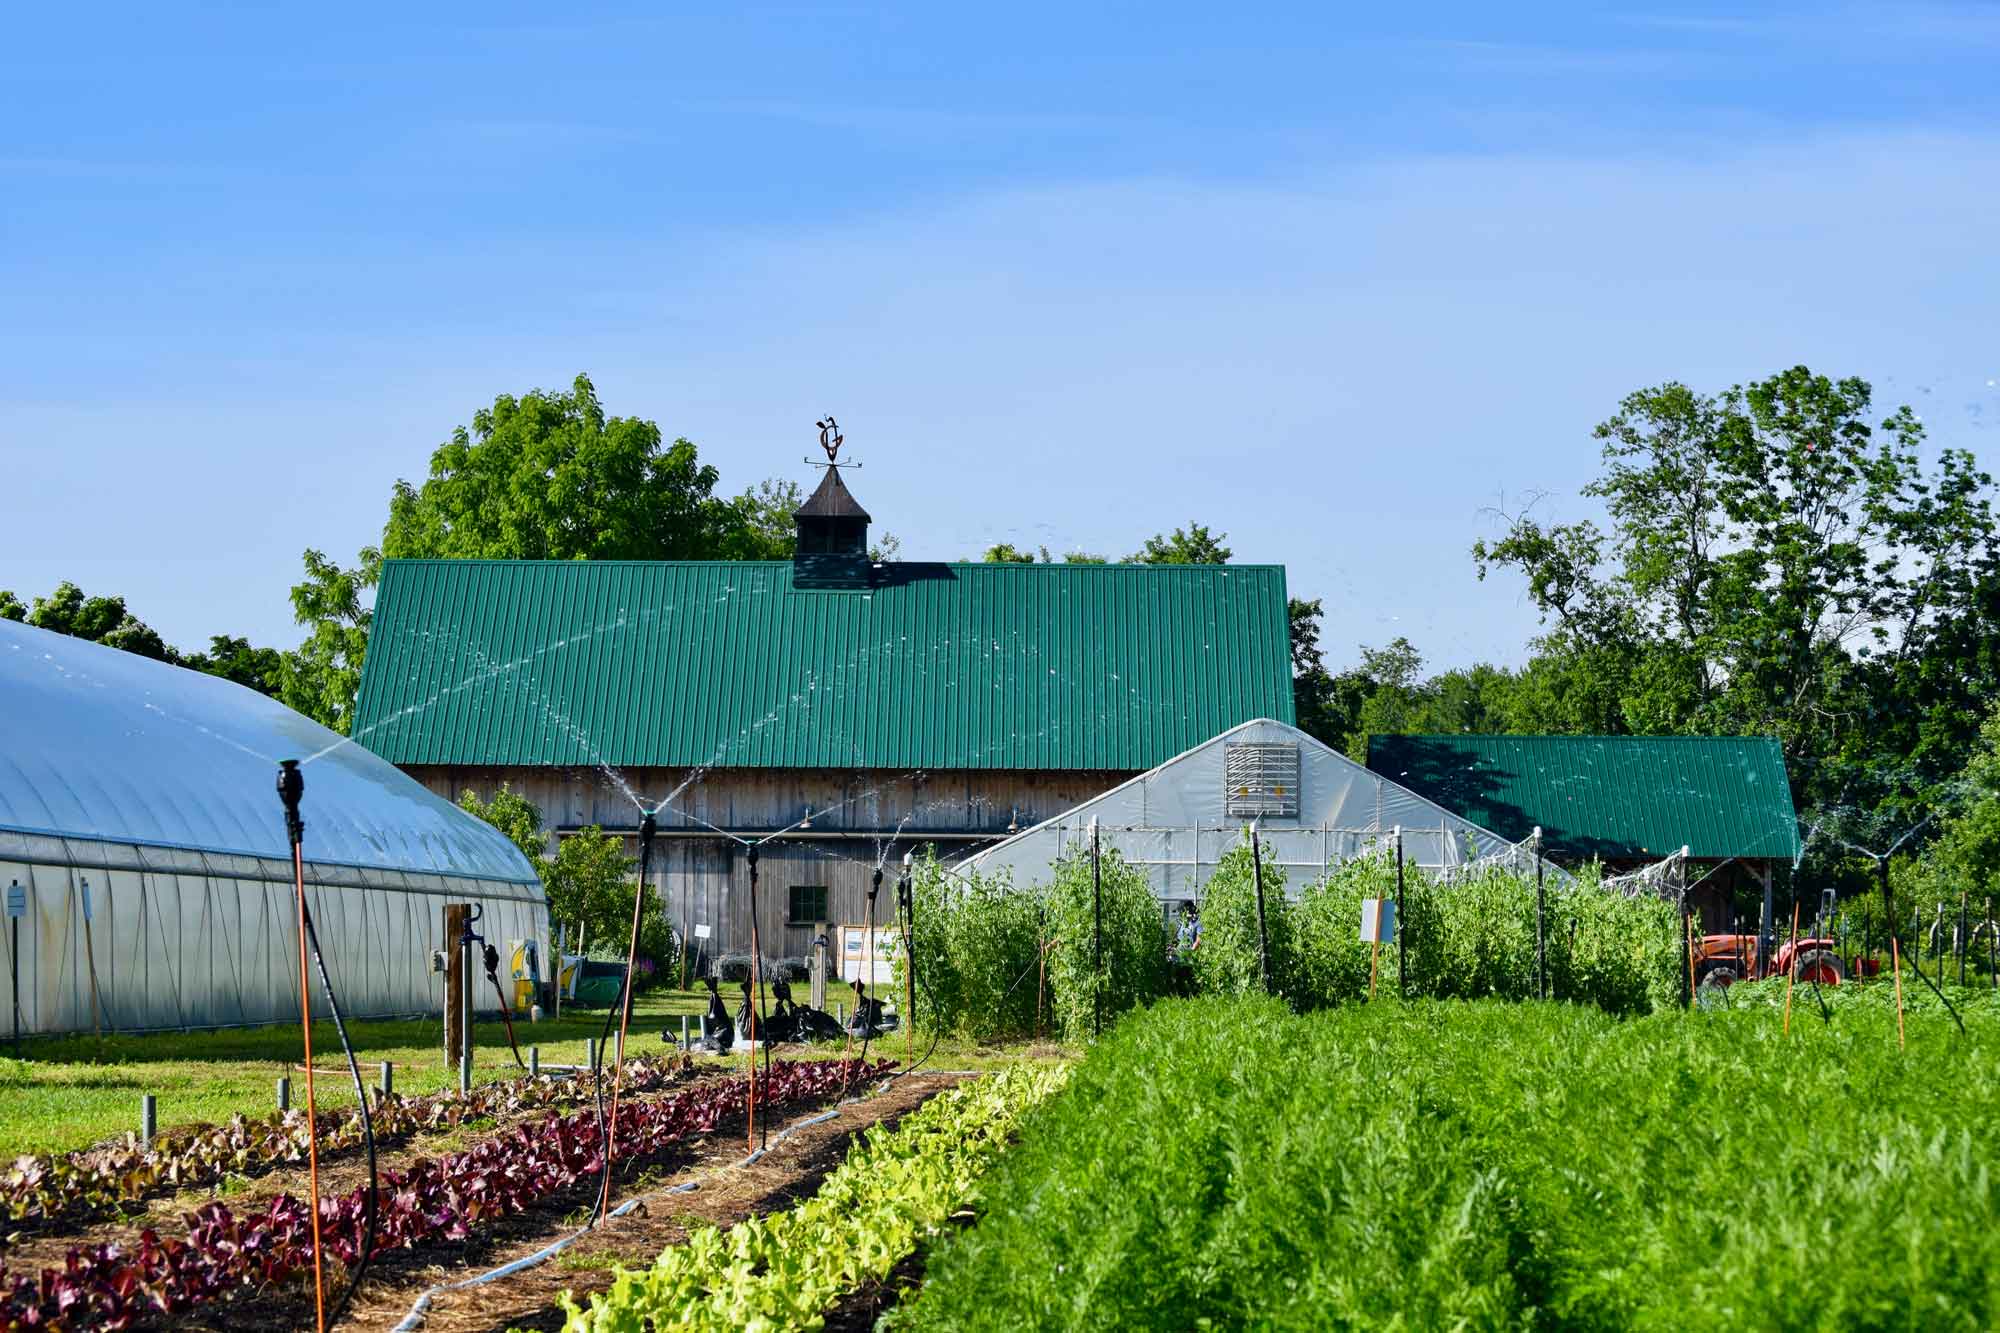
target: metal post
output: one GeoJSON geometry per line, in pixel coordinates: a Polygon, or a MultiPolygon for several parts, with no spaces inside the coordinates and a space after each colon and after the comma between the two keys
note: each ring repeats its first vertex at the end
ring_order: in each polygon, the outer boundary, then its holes
{"type": "Polygon", "coordinates": [[[561,923],[558,928],[559,932],[556,944],[556,954],[553,965],[553,1014],[556,1021],[560,1021],[562,994],[562,970],[567,938],[567,923],[561,923]]]}
{"type": "Polygon", "coordinates": [[[1260,984],[1267,995],[1273,993],[1268,961],[1268,942],[1264,888],[1261,861],[1261,842],[1256,823],[1253,819],[1250,829],[1253,857],[1253,875],[1258,935],[1258,953],[1260,984]]]}
{"type": "Polygon", "coordinates": [[[1532,834],[1535,860],[1536,880],[1536,941],[1538,998],[1544,1000],[1548,999],[1548,989],[1545,922],[1546,906],[1544,876],[1544,863],[1541,853],[1542,829],[1536,825],[1532,834]]]}
{"type": "Polygon", "coordinates": [[[394,1066],[392,1061],[384,1060],[380,1063],[380,1079],[379,1086],[384,1100],[394,1095],[394,1066]]]}
{"type": "Polygon", "coordinates": [[[473,943],[469,931],[462,938],[461,992],[463,1003],[463,1015],[460,1028],[462,1043],[459,1070],[460,1091],[469,1094],[472,1083],[473,1059],[473,1030],[475,1007],[475,988],[473,981],[476,966],[473,954],[473,943]]]}
{"type": "Polygon", "coordinates": [[[1967,893],[1962,890],[1956,945],[1958,960],[1959,984],[1963,987],[1966,983],[1966,934],[1968,926],[1967,911],[1967,893]]]}
{"type": "Polygon", "coordinates": [[[282,1076],[277,1079],[276,1090],[277,1109],[280,1113],[289,1112],[291,1105],[291,1083],[289,1077],[282,1076]]]}
{"type": "Polygon", "coordinates": [[[1094,971],[1093,998],[1094,1002],[1093,1037],[1101,1036],[1104,980],[1103,971],[1101,874],[1101,859],[1098,822],[1093,816],[1090,826],[1094,920],[1093,937],[1094,971]]]}
{"type": "Polygon", "coordinates": [[[1878,858],[1879,881],[1884,911],[1884,917],[1892,944],[1892,954],[1899,951],[1895,947],[1898,943],[1895,911],[1893,901],[1889,870],[1889,859],[1886,854],[1878,858]]]}
{"type": "Polygon", "coordinates": [[[1394,831],[1396,859],[1396,924],[1399,997],[1407,999],[1406,968],[1406,921],[1404,912],[1405,856],[1401,828],[1397,825],[1394,831]]]}
{"type": "Polygon", "coordinates": [[[157,1104],[155,1094],[143,1094],[141,1102],[141,1125],[140,1136],[143,1145],[150,1148],[157,1132],[157,1104]]]}
{"type": "Polygon", "coordinates": [[[683,1050],[689,1049],[689,1015],[682,1014],[680,1020],[680,1045],[683,1050]]]}
{"type": "Polygon", "coordinates": [[[10,956],[12,976],[13,1014],[13,1037],[16,1056],[20,1053],[21,1015],[19,976],[20,936],[20,918],[15,916],[11,922],[12,932],[12,947],[10,956]]]}
{"type": "Polygon", "coordinates": [[[540,1078],[539,1055],[539,1046],[530,1045],[528,1056],[529,1075],[532,1080],[540,1078]]]}

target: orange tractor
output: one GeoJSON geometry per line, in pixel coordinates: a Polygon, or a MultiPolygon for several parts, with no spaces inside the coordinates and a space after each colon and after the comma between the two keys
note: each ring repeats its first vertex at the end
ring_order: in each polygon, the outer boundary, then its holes
{"type": "Polygon", "coordinates": [[[1779,977],[1789,973],[1800,983],[1838,984],[1847,978],[1847,969],[1836,952],[1836,943],[1832,938],[1814,937],[1782,942],[1766,956],[1765,941],[1756,933],[1711,934],[1697,937],[1694,948],[1694,972],[1698,988],[1705,990],[1725,988],[1740,980],[1779,977]]]}

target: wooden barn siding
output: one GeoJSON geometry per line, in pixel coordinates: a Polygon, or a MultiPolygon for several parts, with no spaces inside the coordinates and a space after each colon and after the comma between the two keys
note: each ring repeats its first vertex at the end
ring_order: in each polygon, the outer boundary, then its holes
{"type": "MultiPolygon", "coordinates": [[[[760,944],[767,957],[804,955],[811,931],[786,925],[790,887],[823,884],[828,890],[828,918],[835,924],[861,924],[866,893],[878,856],[884,863],[884,885],[876,905],[878,922],[894,922],[896,864],[905,850],[921,850],[923,833],[977,834],[995,840],[1005,836],[1011,819],[1023,828],[1060,813],[1134,776],[1128,772],[1064,771],[949,771],[925,773],[723,769],[691,774],[687,770],[633,769],[621,774],[636,796],[653,804],[676,792],[672,805],[656,815],[665,836],[655,841],[653,878],[678,930],[708,923],[713,952],[749,951],[749,882],[744,847],[707,829],[710,824],[734,831],[775,830],[800,821],[811,804],[812,823],[760,848],[758,907],[760,944]]],[[[439,796],[455,801],[468,790],[487,798],[503,784],[534,802],[551,832],[595,823],[612,830],[633,830],[640,815],[632,800],[601,770],[409,766],[406,770],[439,796]]],[[[940,854],[951,858],[987,844],[959,838],[937,843],[940,854]]],[[[626,847],[635,860],[639,848],[634,834],[626,847]]]]}

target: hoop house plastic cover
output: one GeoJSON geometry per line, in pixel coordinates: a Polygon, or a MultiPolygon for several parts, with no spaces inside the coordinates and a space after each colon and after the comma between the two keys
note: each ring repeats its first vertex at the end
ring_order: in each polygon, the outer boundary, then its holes
{"type": "Polygon", "coordinates": [[[1286,867],[1291,888],[1297,892],[1326,867],[1368,853],[1400,827],[1407,861],[1437,871],[1509,849],[1507,841],[1362,766],[1289,724],[1264,718],[1241,724],[1086,802],[965,859],[964,867],[984,873],[1007,870],[1017,885],[1041,882],[1066,849],[1087,844],[1094,819],[1102,848],[1116,848],[1126,861],[1144,868],[1161,899],[1197,898],[1210,870],[1242,837],[1254,817],[1274,863],[1286,867]]]}
{"type": "MultiPolygon", "coordinates": [[[[483,908],[479,930],[491,939],[536,938],[547,957],[546,901],[530,863],[501,833],[432,794],[384,760],[272,700],[231,682],[0,619],[0,884],[17,888],[21,1025],[24,1032],[189,1027],[296,1020],[300,1011],[290,851],[275,782],[279,759],[305,759],[302,811],[309,902],[343,1007],[358,1016],[428,1011],[441,1003],[441,987],[428,971],[428,953],[441,945],[443,903],[472,901],[483,908]]],[[[11,951],[18,931],[8,920],[0,940],[11,951]]]]}

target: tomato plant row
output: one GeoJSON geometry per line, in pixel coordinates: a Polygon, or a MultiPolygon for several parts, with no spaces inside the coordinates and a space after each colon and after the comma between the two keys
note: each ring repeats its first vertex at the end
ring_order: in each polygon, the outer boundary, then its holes
{"type": "MultiPolygon", "coordinates": [[[[37,1279],[0,1270],[0,1330],[58,1327],[124,1328],[149,1315],[179,1313],[239,1289],[279,1282],[312,1265],[311,1215],[307,1204],[283,1194],[266,1206],[239,1217],[217,1201],[191,1213],[186,1240],[164,1240],[149,1229],[135,1248],[101,1245],[70,1250],[64,1268],[44,1270],[37,1279]]],[[[429,1240],[462,1240],[481,1222],[521,1211],[530,1204],[595,1177],[601,1169],[603,1143],[594,1108],[515,1129],[460,1152],[382,1173],[375,1254],[429,1240]]],[[[611,1136],[619,1159],[645,1158],[744,1109],[749,1082],[738,1079],[622,1104],[611,1136]]],[[[885,1060],[864,1069],[855,1061],[781,1062],[758,1084],[758,1106],[793,1106],[824,1100],[857,1079],[891,1067],[885,1060]]],[[[359,1256],[366,1187],[320,1201],[320,1222],[327,1253],[349,1265],[359,1256]]]]}
{"type": "Polygon", "coordinates": [[[811,1199],[787,1212],[754,1217],[725,1231],[705,1226],[662,1253],[650,1269],[620,1270],[609,1293],[594,1295],[586,1309],[564,1293],[565,1333],[621,1333],[643,1329],[707,1331],[817,1327],[826,1308],[870,1279],[883,1279],[920,1241],[971,1196],[979,1177],[1006,1146],[1021,1115],[1056,1092],[1067,1073],[1062,1067],[1019,1066],[942,1093],[892,1127],[873,1127],[811,1199]]]}
{"type": "MultiPolygon", "coordinates": [[[[159,1135],[149,1149],[130,1136],[123,1142],[78,1152],[19,1156],[0,1178],[0,1219],[81,1222],[157,1193],[211,1184],[231,1174],[246,1175],[307,1160],[309,1145],[305,1112],[296,1109],[254,1120],[238,1115],[223,1124],[186,1127],[159,1135]]],[[[569,1079],[523,1078],[480,1085],[465,1095],[455,1089],[418,1098],[386,1097],[374,1109],[373,1128],[378,1145],[418,1132],[453,1128],[470,1120],[575,1105],[592,1100],[590,1075],[569,1079]]],[[[322,1153],[361,1145],[361,1118],[356,1111],[320,1118],[318,1140],[322,1153]]],[[[626,1086],[641,1093],[664,1087],[686,1061],[628,1060],[624,1074],[626,1086]]]]}

